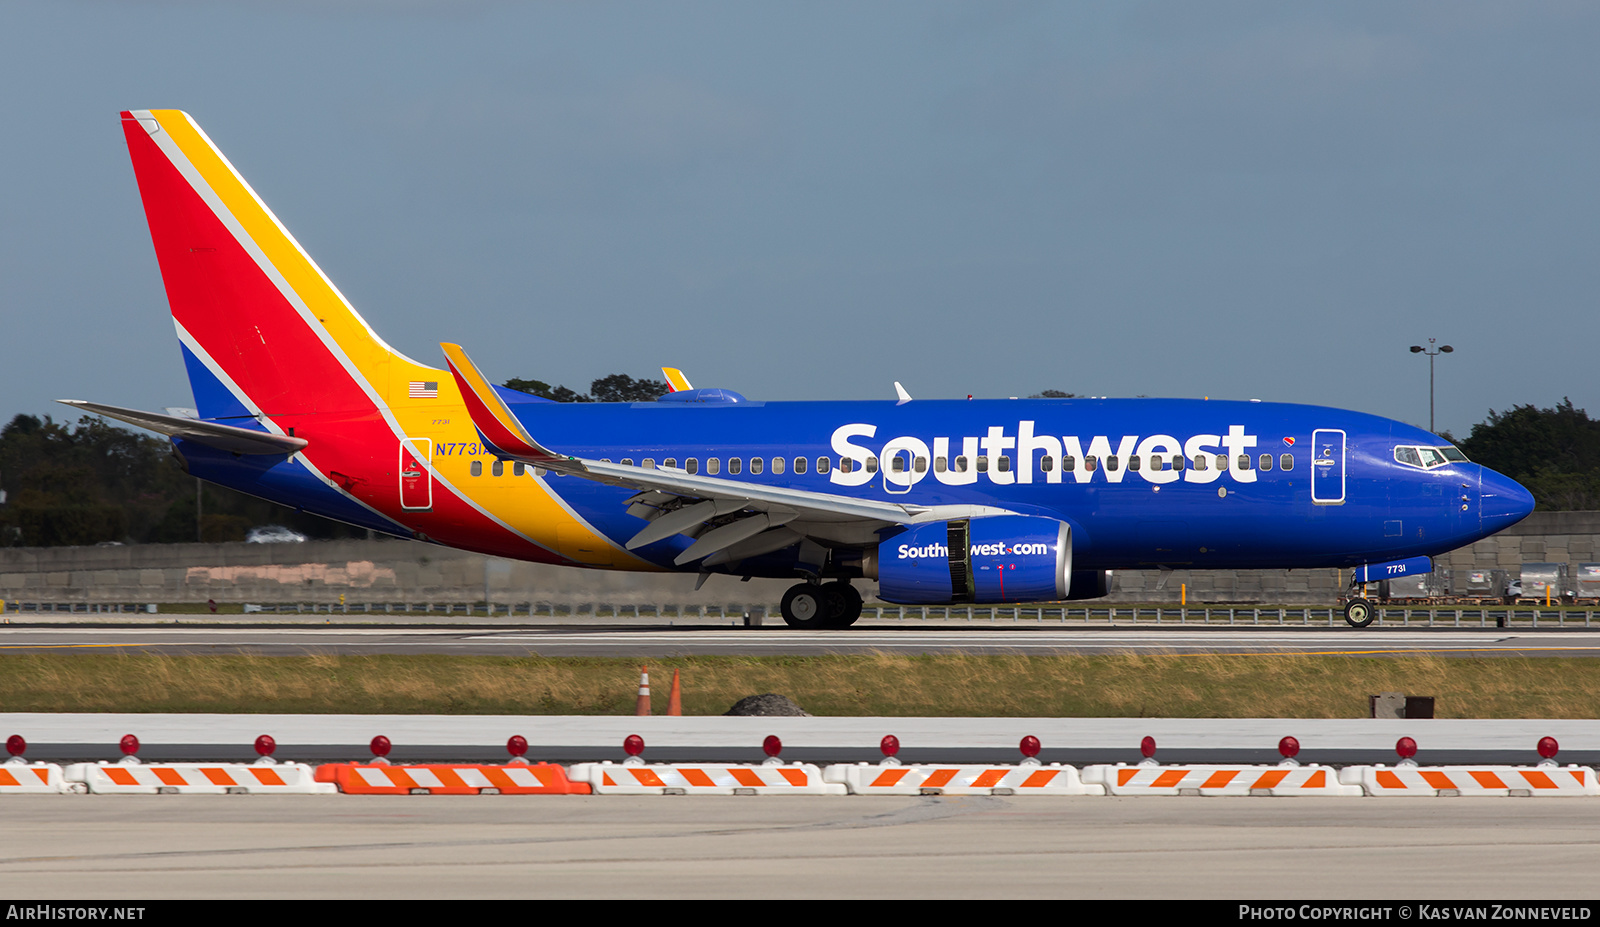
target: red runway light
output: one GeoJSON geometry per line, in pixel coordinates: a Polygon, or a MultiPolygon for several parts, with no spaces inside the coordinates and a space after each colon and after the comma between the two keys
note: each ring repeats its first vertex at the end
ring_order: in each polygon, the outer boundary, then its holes
{"type": "Polygon", "coordinates": [[[642,752],[645,745],[643,739],[638,735],[634,734],[625,738],[623,745],[625,752],[630,756],[639,756],[642,752]]]}
{"type": "Polygon", "coordinates": [[[778,757],[782,749],[782,742],[776,735],[768,735],[763,742],[763,750],[768,757],[778,757]]]}
{"type": "Polygon", "coordinates": [[[880,742],[880,749],[883,754],[888,757],[892,757],[896,755],[901,747],[897,737],[893,735],[885,735],[880,742]]]}
{"type": "Polygon", "coordinates": [[[1559,749],[1559,745],[1555,738],[1547,736],[1540,739],[1537,745],[1538,754],[1544,759],[1552,759],[1557,753],[1559,749]]]}
{"type": "Polygon", "coordinates": [[[1408,737],[1401,737],[1396,743],[1395,749],[1398,755],[1404,759],[1409,759],[1415,756],[1417,749],[1417,744],[1413,738],[1408,737]]]}
{"type": "Polygon", "coordinates": [[[1156,751],[1156,742],[1154,738],[1150,736],[1145,736],[1141,742],[1140,749],[1142,756],[1148,759],[1153,757],[1156,751]]]}
{"type": "Polygon", "coordinates": [[[392,746],[390,739],[383,735],[377,735],[370,741],[370,750],[373,755],[379,757],[387,757],[391,750],[392,746]]]}
{"type": "Polygon", "coordinates": [[[258,755],[265,757],[274,753],[276,746],[275,739],[269,735],[264,734],[257,737],[254,743],[254,748],[258,755]]]}
{"type": "Polygon", "coordinates": [[[130,733],[122,737],[119,744],[122,753],[129,756],[136,754],[140,746],[138,738],[130,733]]]}
{"type": "Polygon", "coordinates": [[[1019,741],[1019,750],[1027,758],[1036,758],[1041,749],[1041,743],[1038,738],[1033,735],[1026,735],[1019,741]]]}
{"type": "Polygon", "coordinates": [[[514,757],[522,757],[526,754],[528,747],[526,739],[520,735],[513,735],[507,741],[506,748],[509,754],[514,757]]]}
{"type": "Polygon", "coordinates": [[[20,735],[14,734],[7,738],[6,746],[8,753],[12,756],[20,756],[25,752],[27,745],[25,739],[20,735]]]}
{"type": "Polygon", "coordinates": [[[1278,748],[1280,754],[1286,758],[1294,758],[1298,753],[1300,749],[1300,745],[1297,739],[1292,736],[1286,736],[1279,741],[1278,748]]]}

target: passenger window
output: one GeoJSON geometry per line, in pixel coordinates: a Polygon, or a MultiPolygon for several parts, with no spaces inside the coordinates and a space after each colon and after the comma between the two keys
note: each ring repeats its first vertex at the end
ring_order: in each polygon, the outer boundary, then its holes
{"type": "Polygon", "coordinates": [[[807,458],[801,457],[795,457],[792,462],[794,474],[805,474],[807,471],[807,458]]]}
{"type": "Polygon", "coordinates": [[[729,458],[728,465],[728,473],[731,475],[739,475],[742,471],[742,458],[729,458]]]}
{"type": "Polygon", "coordinates": [[[964,456],[958,456],[954,462],[954,471],[964,473],[968,471],[969,465],[968,459],[964,456]]]}
{"type": "Polygon", "coordinates": [[[1259,469],[1265,471],[1269,471],[1273,469],[1273,456],[1269,453],[1259,454],[1259,469]]]}
{"type": "Polygon", "coordinates": [[[1084,459],[1085,472],[1094,472],[1098,469],[1099,461],[1097,457],[1093,456],[1086,456],[1084,459]]]}
{"type": "Polygon", "coordinates": [[[928,459],[919,456],[914,459],[914,468],[916,473],[925,473],[927,470],[928,459]]]}
{"type": "Polygon", "coordinates": [[[1184,470],[1186,465],[1186,458],[1179,454],[1175,454],[1172,459],[1171,465],[1174,472],[1180,472],[1184,470]]]}
{"type": "Polygon", "coordinates": [[[816,461],[816,472],[819,474],[826,474],[830,471],[831,465],[831,458],[827,457],[819,457],[816,461]]]}
{"type": "Polygon", "coordinates": [[[720,473],[721,467],[720,459],[716,458],[709,458],[706,463],[706,473],[709,475],[715,475],[720,473]]]}
{"type": "Polygon", "coordinates": [[[1250,456],[1246,454],[1239,454],[1237,460],[1237,469],[1243,471],[1247,471],[1252,469],[1252,462],[1250,456]]]}
{"type": "Polygon", "coordinates": [[[663,467],[666,468],[673,469],[677,468],[677,458],[668,458],[663,461],[663,467]]]}
{"type": "Polygon", "coordinates": [[[1128,469],[1131,471],[1139,471],[1141,468],[1141,460],[1138,455],[1134,455],[1129,458],[1128,469]]]}
{"type": "MultiPolygon", "coordinates": [[[[513,468],[513,476],[519,477],[525,475],[525,464],[519,461],[514,463],[513,468]]],[[[631,464],[631,461],[625,461],[623,462],[631,464]]]]}
{"type": "Polygon", "coordinates": [[[690,458],[685,460],[685,469],[688,474],[697,474],[699,469],[699,462],[697,458],[690,458]]]}
{"type": "Polygon", "coordinates": [[[978,472],[987,472],[989,468],[989,458],[986,456],[979,456],[976,460],[978,472]]]}
{"type": "Polygon", "coordinates": [[[1282,453],[1279,459],[1279,467],[1281,470],[1288,471],[1293,469],[1294,461],[1292,454],[1286,453],[1282,453]]]}
{"type": "Polygon", "coordinates": [[[779,457],[775,457],[771,459],[771,468],[770,472],[775,475],[782,475],[785,471],[785,462],[783,458],[779,457]]]}
{"type": "Polygon", "coordinates": [[[492,465],[491,470],[492,475],[496,477],[504,476],[504,462],[500,460],[495,460],[492,465]]]}
{"type": "Polygon", "coordinates": [[[756,457],[750,460],[749,474],[758,475],[763,473],[764,461],[762,458],[756,457]]]}
{"type": "Polygon", "coordinates": [[[643,469],[651,470],[656,468],[656,460],[649,458],[643,460],[641,465],[643,469]]]}
{"type": "Polygon", "coordinates": [[[904,472],[905,468],[905,458],[899,454],[896,454],[891,457],[890,462],[891,471],[897,473],[904,472]]]}
{"type": "Polygon", "coordinates": [[[1071,456],[1064,456],[1062,460],[1062,467],[1063,471],[1074,471],[1076,467],[1076,459],[1071,456]]]}
{"type": "Polygon", "coordinates": [[[1109,455],[1106,461],[1107,469],[1110,471],[1115,471],[1119,469],[1119,458],[1115,455],[1109,455]]]}
{"type": "Polygon", "coordinates": [[[1047,473],[1052,472],[1054,468],[1054,458],[1046,454],[1041,460],[1040,465],[1041,471],[1047,473]]]}
{"type": "Polygon", "coordinates": [[[868,473],[876,473],[878,470],[878,459],[874,456],[869,456],[866,460],[866,469],[868,473]]]}
{"type": "Polygon", "coordinates": [[[1208,469],[1207,458],[1203,455],[1197,455],[1197,457],[1193,459],[1192,468],[1197,471],[1203,471],[1208,469]]]}
{"type": "Polygon", "coordinates": [[[475,477],[482,476],[483,472],[483,465],[481,460],[475,460],[471,462],[470,471],[471,476],[475,477]]]}
{"type": "Polygon", "coordinates": [[[935,473],[942,473],[946,472],[946,458],[942,457],[936,457],[934,460],[934,469],[935,473]]]}
{"type": "Polygon", "coordinates": [[[1220,471],[1228,469],[1228,457],[1219,453],[1216,457],[1216,468],[1220,471]]]}
{"type": "Polygon", "coordinates": [[[854,461],[849,458],[841,458],[839,464],[839,470],[841,473],[848,474],[854,471],[854,461]]]}
{"type": "Polygon", "coordinates": [[[1010,472],[1012,460],[1009,456],[1002,455],[998,459],[999,472],[1010,472]]]}

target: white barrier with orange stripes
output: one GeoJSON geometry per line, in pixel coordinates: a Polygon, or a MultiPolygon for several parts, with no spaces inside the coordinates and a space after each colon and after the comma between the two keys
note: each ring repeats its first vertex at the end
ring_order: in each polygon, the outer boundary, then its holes
{"type": "Polygon", "coordinates": [[[91,794],[149,794],[168,793],[191,794],[267,793],[280,794],[330,794],[338,791],[332,784],[315,781],[313,768],[307,764],[293,763],[251,765],[231,763],[179,763],[145,764],[123,763],[80,763],[67,766],[63,775],[68,783],[83,783],[91,794]]]}
{"type": "Polygon", "coordinates": [[[0,763],[0,794],[57,793],[72,791],[64,776],[62,768],[58,764],[39,763],[27,764],[19,762],[0,763]]]}
{"type": "Polygon", "coordinates": [[[1343,782],[1334,769],[1317,765],[1290,765],[1266,766],[1244,765],[1130,765],[1090,765],[1083,769],[1082,778],[1086,784],[1100,784],[1112,796],[1162,795],[1237,796],[1265,795],[1274,796],[1339,796],[1358,797],[1364,794],[1360,785],[1343,782]]]}
{"type": "Polygon", "coordinates": [[[862,763],[854,765],[831,765],[823,771],[824,781],[846,784],[851,794],[906,795],[933,794],[956,795],[1053,795],[1102,796],[1107,793],[1101,784],[1085,784],[1075,767],[1057,764],[987,765],[903,765],[862,763]]]}
{"type": "Polygon", "coordinates": [[[1340,771],[1340,781],[1359,786],[1370,796],[1465,796],[1572,797],[1600,795],[1600,786],[1595,769],[1590,767],[1545,765],[1530,767],[1496,766],[1452,766],[1424,767],[1408,764],[1393,766],[1351,766],[1340,771]]]}
{"type": "Polygon", "coordinates": [[[572,781],[560,765],[512,763],[504,765],[482,764],[431,764],[409,765],[365,764],[331,764],[317,767],[317,781],[336,785],[339,791],[349,794],[587,794],[590,790],[587,784],[572,781]]]}
{"type": "Polygon", "coordinates": [[[609,762],[581,763],[569,767],[568,774],[574,782],[587,782],[596,794],[788,794],[845,795],[848,790],[843,783],[825,781],[821,770],[816,765],[800,763],[777,765],[689,764],[616,764],[609,762]]]}

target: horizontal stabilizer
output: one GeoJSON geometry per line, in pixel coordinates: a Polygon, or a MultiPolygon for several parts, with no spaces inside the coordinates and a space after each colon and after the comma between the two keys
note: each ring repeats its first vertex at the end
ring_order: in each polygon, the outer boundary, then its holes
{"type": "Polygon", "coordinates": [[[84,411],[116,419],[155,432],[192,441],[233,453],[251,455],[282,455],[295,453],[309,445],[306,439],[271,433],[208,421],[165,414],[146,412],[79,400],[57,400],[62,403],[84,411]]]}

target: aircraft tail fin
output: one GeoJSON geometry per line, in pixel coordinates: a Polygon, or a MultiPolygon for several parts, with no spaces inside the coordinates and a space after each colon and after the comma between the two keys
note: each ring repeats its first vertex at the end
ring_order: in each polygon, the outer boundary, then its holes
{"type": "Polygon", "coordinates": [[[201,418],[272,430],[272,417],[305,413],[368,413],[424,389],[443,372],[420,364],[395,351],[379,338],[188,114],[175,110],[123,111],[122,122],[173,317],[201,418]]]}

